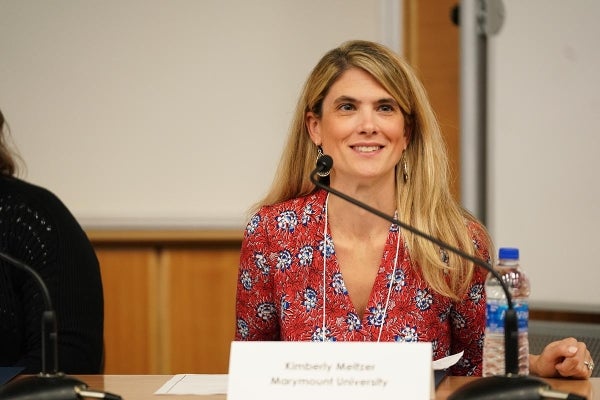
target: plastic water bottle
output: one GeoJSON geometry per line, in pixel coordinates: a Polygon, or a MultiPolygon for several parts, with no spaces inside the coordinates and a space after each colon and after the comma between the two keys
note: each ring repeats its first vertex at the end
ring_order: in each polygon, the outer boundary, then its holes
{"type": "MultiPolygon", "coordinates": [[[[518,340],[519,370],[519,375],[529,375],[528,317],[529,313],[528,301],[530,293],[530,286],[529,279],[519,265],[519,250],[515,248],[499,248],[499,262],[495,267],[507,285],[512,297],[513,306],[517,314],[519,334],[518,340]]],[[[492,274],[488,273],[485,286],[487,300],[486,325],[483,355],[483,376],[500,375],[505,374],[504,316],[508,307],[505,294],[500,284],[492,274]]]]}

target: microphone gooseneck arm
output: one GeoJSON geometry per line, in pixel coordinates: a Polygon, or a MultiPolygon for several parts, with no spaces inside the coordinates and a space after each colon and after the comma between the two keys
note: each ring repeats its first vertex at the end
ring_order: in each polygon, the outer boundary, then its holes
{"type": "Polygon", "coordinates": [[[44,309],[41,322],[41,326],[42,338],[41,342],[42,346],[41,374],[45,375],[58,374],[58,351],[57,332],[56,315],[52,305],[51,297],[48,289],[40,275],[31,267],[17,259],[0,251],[0,259],[1,259],[24,271],[33,277],[42,294],[42,298],[44,303],[44,309]]]}
{"type": "Polygon", "coordinates": [[[92,397],[92,394],[105,396],[100,398],[111,400],[120,400],[121,396],[110,393],[88,390],[88,385],[77,379],[65,375],[58,370],[58,333],[56,315],[53,308],[49,290],[42,278],[34,269],[21,261],[5,253],[0,250],[0,259],[30,275],[34,279],[42,294],[44,309],[41,319],[42,370],[40,374],[16,380],[0,386],[0,399],[5,400],[29,400],[33,399],[54,400],[71,400],[92,397]]]}
{"type": "Polygon", "coordinates": [[[329,171],[333,165],[333,160],[329,155],[324,155],[318,158],[315,169],[311,172],[310,179],[314,185],[380,217],[387,221],[426,239],[434,243],[444,249],[456,254],[461,257],[468,260],[490,272],[501,285],[505,294],[507,301],[508,309],[505,314],[505,373],[510,374],[518,374],[519,369],[518,362],[518,329],[516,312],[514,309],[511,295],[508,287],[498,272],[488,263],[481,259],[468,254],[457,248],[413,227],[366,204],[324,184],[316,178],[317,174],[329,171]]]}
{"type": "MultiPolygon", "coordinates": [[[[505,375],[500,375],[484,377],[464,385],[449,396],[448,400],[494,400],[499,398],[517,400],[537,400],[550,393],[572,396],[572,394],[553,391],[548,383],[540,379],[519,374],[518,355],[518,328],[516,311],[513,306],[512,297],[507,284],[496,270],[488,263],[413,227],[366,204],[324,184],[316,178],[317,174],[329,171],[333,165],[333,159],[327,155],[322,155],[317,161],[317,165],[310,175],[311,182],[316,186],[384,219],[434,243],[442,248],[468,260],[490,272],[502,287],[506,297],[508,308],[505,313],[504,327],[505,331],[505,375]]],[[[564,397],[574,399],[579,397],[564,397]]]]}

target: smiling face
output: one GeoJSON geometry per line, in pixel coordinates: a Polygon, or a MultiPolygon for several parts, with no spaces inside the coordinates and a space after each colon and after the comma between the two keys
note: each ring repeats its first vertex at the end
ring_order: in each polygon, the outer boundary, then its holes
{"type": "Polygon", "coordinates": [[[343,73],[340,77],[330,88],[322,103],[321,117],[312,112],[307,113],[306,122],[312,141],[323,148],[324,153],[328,154],[334,159],[331,182],[354,182],[358,184],[380,181],[394,181],[395,169],[408,142],[403,113],[395,100],[371,75],[359,68],[351,68],[343,73]]]}

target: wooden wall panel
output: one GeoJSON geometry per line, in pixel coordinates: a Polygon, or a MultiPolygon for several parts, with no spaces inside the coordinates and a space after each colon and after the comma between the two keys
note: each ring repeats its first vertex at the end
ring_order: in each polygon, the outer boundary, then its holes
{"type": "Polygon", "coordinates": [[[105,374],[138,374],[155,373],[158,361],[158,346],[159,340],[157,319],[155,311],[159,300],[157,296],[157,254],[153,249],[141,248],[109,248],[96,246],[96,252],[100,263],[104,290],[105,316],[104,336],[105,340],[105,374]]]}
{"type": "Polygon", "coordinates": [[[235,322],[235,292],[242,231],[88,231],[101,265],[105,300],[105,374],[113,374],[227,373],[230,344],[234,336],[235,322]]]}
{"type": "Polygon", "coordinates": [[[459,122],[460,114],[459,87],[460,72],[459,61],[459,29],[451,20],[451,10],[458,2],[454,0],[405,0],[405,46],[407,59],[416,70],[426,89],[433,107],[438,117],[448,149],[452,179],[451,189],[454,196],[460,199],[460,139],[459,122]]]}
{"type": "Polygon", "coordinates": [[[239,247],[228,249],[169,249],[163,253],[167,292],[166,298],[169,305],[165,341],[165,369],[161,373],[227,373],[228,367],[230,344],[234,337],[235,321],[235,294],[239,256],[239,247]]]}

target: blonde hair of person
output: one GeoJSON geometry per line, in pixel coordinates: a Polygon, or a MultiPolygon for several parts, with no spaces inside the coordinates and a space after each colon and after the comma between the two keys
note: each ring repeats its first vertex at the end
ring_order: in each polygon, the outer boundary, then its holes
{"type": "MultiPolygon", "coordinates": [[[[474,244],[466,223],[476,220],[453,199],[449,186],[449,169],[446,149],[439,125],[422,85],[409,65],[389,49],[379,44],[366,41],[349,41],[325,54],[309,75],[300,96],[276,177],[266,197],[254,207],[255,212],[261,205],[270,205],[309,194],[316,189],[310,180],[310,173],[315,167],[317,148],[310,138],[305,121],[306,112],[312,111],[320,118],[323,99],[334,82],[349,68],[359,68],[371,74],[399,104],[405,119],[405,129],[409,134],[409,143],[404,155],[408,168],[408,181],[404,181],[400,160],[396,168],[396,195],[399,220],[409,224],[421,231],[438,238],[470,254],[475,255],[474,244]]],[[[473,273],[472,263],[450,253],[447,258],[438,246],[407,231],[403,231],[413,260],[420,266],[424,278],[435,291],[455,300],[463,299],[473,273]]],[[[482,226],[485,237],[490,247],[491,242],[482,226]]]]}

